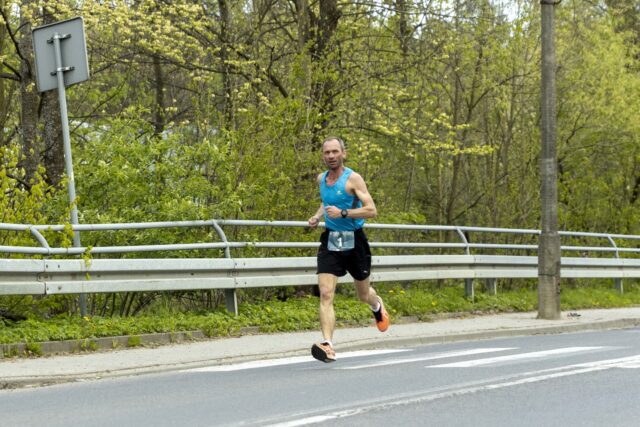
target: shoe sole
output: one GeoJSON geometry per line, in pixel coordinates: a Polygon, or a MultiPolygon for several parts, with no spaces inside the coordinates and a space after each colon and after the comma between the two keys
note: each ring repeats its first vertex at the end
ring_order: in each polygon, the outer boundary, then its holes
{"type": "Polygon", "coordinates": [[[334,361],[336,360],[328,357],[326,352],[320,347],[315,344],[314,344],[311,349],[312,356],[316,359],[325,363],[329,363],[334,361]]]}

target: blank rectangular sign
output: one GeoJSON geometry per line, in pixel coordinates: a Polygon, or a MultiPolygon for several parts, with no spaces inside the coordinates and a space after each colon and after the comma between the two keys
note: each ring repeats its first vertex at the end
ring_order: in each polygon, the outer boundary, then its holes
{"type": "Polygon", "coordinates": [[[64,81],[65,87],[87,80],[89,76],[89,70],[84,31],[83,20],[79,17],[41,26],[33,29],[32,35],[35,59],[38,92],[43,92],[57,88],[56,63],[54,44],[51,42],[56,34],[60,37],[67,35],[71,36],[60,40],[62,67],[73,67],[73,69],[64,72],[64,81]]]}

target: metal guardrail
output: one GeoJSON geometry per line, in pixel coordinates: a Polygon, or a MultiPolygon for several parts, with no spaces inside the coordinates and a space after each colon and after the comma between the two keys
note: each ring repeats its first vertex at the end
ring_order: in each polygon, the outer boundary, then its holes
{"type": "MultiPolygon", "coordinates": [[[[251,247],[262,248],[310,248],[317,247],[317,242],[229,242],[222,227],[227,226],[280,227],[308,227],[307,222],[299,221],[213,220],[189,221],[133,223],[60,225],[27,225],[0,223],[0,230],[21,232],[28,231],[41,246],[0,246],[0,252],[9,253],[39,255],[78,255],[86,253],[97,254],[160,251],[210,249],[227,249],[251,247]],[[54,231],[61,232],[69,228],[74,231],[84,232],[89,231],[107,231],[175,228],[200,228],[209,227],[214,229],[220,238],[220,242],[210,242],[183,244],[169,244],[104,247],[51,247],[42,233],[44,231],[54,231]]],[[[470,233],[523,235],[538,236],[541,230],[433,225],[382,224],[365,224],[365,229],[378,230],[411,231],[427,232],[434,231],[455,232],[460,239],[459,243],[370,242],[372,248],[404,248],[463,249],[466,254],[471,254],[471,249],[537,250],[537,244],[506,244],[470,243],[467,237],[470,233]]],[[[622,252],[640,254],[640,248],[619,247],[614,240],[636,241],[640,239],[638,235],[560,231],[560,237],[580,237],[606,239],[608,246],[562,246],[562,251],[603,252],[612,252],[617,256],[622,252]]],[[[324,227],[324,223],[320,223],[320,227],[324,227]]]]}
{"type": "MultiPolygon", "coordinates": [[[[317,284],[315,257],[232,258],[230,250],[242,248],[316,248],[319,242],[263,242],[229,241],[222,227],[307,227],[307,222],[228,220],[110,224],[50,225],[24,225],[0,223],[0,231],[29,232],[37,246],[0,246],[0,252],[32,256],[30,259],[0,259],[0,295],[24,294],[58,294],[133,291],[156,291],[202,289],[225,289],[227,306],[232,312],[237,310],[235,289],[247,288],[317,284]],[[211,227],[219,237],[220,242],[88,247],[51,247],[43,233],[48,231],[61,232],[70,228],[74,231],[84,232],[173,228],[211,227]],[[155,251],[197,250],[215,249],[224,251],[224,258],[99,259],[95,255],[155,251]],[[53,259],[54,256],[76,256],[83,254],[90,259],[53,259]]],[[[469,235],[528,235],[536,239],[540,230],[427,225],[387,224],[366,224],[366,229],[414,232],[411,240],[417,240],[415,232],[451,232],[458,236],[460,242],[369,242],[373,249],[418,249],[460,251],[464,254],[402,255],[373,256],[372,280],[376,282],[441,279],[463,279],[468,297],[473,295],[473,279],[486,279],[491,293],[495,293],[496,278],[534,278],[538,276],[537,257],[527,254],[537,250],[537,244],[473,243],[469,241],[469,235]],[[525,251],[525,255],[492,255],[471,253],[481,251],[525,251]]],[[[640,236],[600,233],[560,232],[564,238],[593,238],[606,240],[607,246],[562,245],[562,251],[581,253],[580,257],[562,257],[562,278],[615,278],[618,290],[622,292],[622,278],[640,278],[640,258],[621,258],[620,254],[631,256],[640,253],[640,248],[617,246],[616,240],[626,242],[640,240],[640,236]],[[586,256],[595,253],[613,254],[614,258],[586,256]]]]}

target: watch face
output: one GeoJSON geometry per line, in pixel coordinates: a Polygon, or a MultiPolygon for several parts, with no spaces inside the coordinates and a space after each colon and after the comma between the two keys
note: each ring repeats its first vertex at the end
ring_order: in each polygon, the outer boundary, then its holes
{"type": "Polygon", "coordinates": [[[341,211],[341,216],[344,218],[346,218],[348,214],[347,210],[342,209],[344,210],[341,211]]]}

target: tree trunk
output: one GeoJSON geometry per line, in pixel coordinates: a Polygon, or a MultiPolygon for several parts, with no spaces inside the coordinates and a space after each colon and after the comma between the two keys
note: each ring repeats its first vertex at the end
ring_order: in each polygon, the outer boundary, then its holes
{"type": "Polygon", "coordinates": [[[297,0],[297,13],[298,35],[298,49],[299,53],[304,52],[306,45],[310,38],[309,6],[308,0],[297,0]]]}
{"type": "Polygon", "coordinates": [[[153,55],[153,64],[155,95],[154,118],[154,134],[157,135],[161,134],[164,130],[166,125],[165,108],[165,99],[164,97],[165,87],[162,69],[159,55],[153,55]]]}
{"type": "MultiPolygon", "coordinates": [[[[59,184],[65,172],[64,147],[62,133],[61,116],[57,90],[53,90],[42,94],[40,102],[39,114],[42,118],[43,122],[42,135],[41,139],[43,143],[44,151],[42,159],[46,174],[45,178],[48,184],[55,186],[59,184]]],[[[47,24],[55,22],[55,18],[45,5],[43,9],[43,24],[47,24]]]]}
{"type": "Polygon", "coordinates": [[[59,185],[65,172],[65,163],[60,110],[57,91],[55,90],[42,94],[41,101],[41,114],[43,122],[42,139],[44,147],[43,162],[46,172],[45,178],[47,183],[53,186],[59,185]]]}
{"type": "Polygon", "coordinates": [[[407,20],[407,9],[406,0],[396,0],[395,9],[399,19],[398,30],[398,35],[400,44],[400,48],[402,53],[403,59],[406,58],[408,51],[408,43],[411,35],[409,30],[409,26],[407,20]]]}
{"type": "Polygon", "coordinates": [[[229,63],[229,55],[230,35],[231,17],[227,0],[218,0],[221,22],[220,39],[221,43],[220,58],[222,65],[223,73],[222,77],[224,90],[223,109],[225,121],[224,127],[227,129],[235,129],[234,122],[235,121],[233,95],[233,84],[231,76],[232,67],[229,63]]]}
{"type": "MultiPolygon", "coordinates": [[[[320,0],[320,9],[318,18],[310,13],[310,19],[314,38],[314,42],[310,52],[311,61],[315,64],[322,64],[326,57],[328,45],[337,28],[341,13],[337,5],[337,0],[320,0]]],[[[313,101],[322,115],[321,127],[317,130],[316,134],[318,134],[328,127],[329,121],[329,117],[335,109],[335,83],[328,77],[314,83],[311,96],[313,101]]],[[[326,67],[332,67],[336,64],[332,62],[326,67]]]]}
{"type": "MultiPolygon", "coordinates": [[[[20,102],[21,108],[19,129],[22,153],[22,158],[19,165],[24,169],[24,183],[29,188],[33,185],[40,162],[41,156],[41,145],[39,144],[37,128],[39,96],[35,86],[33,63],[32,64],[33,52],[31,32],[31,23],[21,16],[20,21],[20,38],[18,42],[18,46],[22,59],[20,65],[20,102]]],[[[23,5],[27,6],[31,3],[30,0],[25,0],[23,5]]]]}
{"type": "MultiPolygon", "coordinates": [[[[3,128],[7,127],[5,125],[8,115],[9,109],[6,103],[6,91],[5,84],[4,80],[0,80],[0,124],[3,128]]],[[[8,36],[6,28],[4,25],[0,25],[0,56],[3,57],[8,54],[9,50],[4,48],[9,44],[7,38],[8,36]]],[[[0,9],[6,16],[6,0],[0,0],[0,9]]],[[[5,139],[0,137],[0,147],[6,145],[5,139]]]]}

